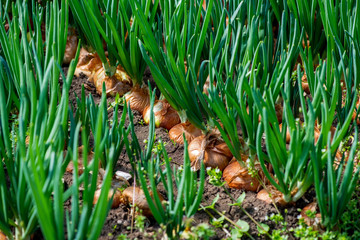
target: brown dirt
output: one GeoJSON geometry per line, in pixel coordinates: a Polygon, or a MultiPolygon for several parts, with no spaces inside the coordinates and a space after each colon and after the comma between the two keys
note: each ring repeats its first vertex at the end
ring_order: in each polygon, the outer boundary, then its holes
{"type": "MultiPolygon", "coordinates": [[[[126,234],[129,239],[153,239],[153,236],[160,228],[156,221],[152,219],[146,221],[145,234],[136,230],[130,231],[131,221],[130,210],[128,206],[121,205],[116,209],[111,209],[109,213],[99,239],[105,240],[110,239],[116,239],[121,234],[126,234]]],[[[206,206],[211,204],[215,196],[219,194],[220,198],[216,204],[217,211],[225,212],[227,216],[235,222],[240,219],[248,222],[250,226],[250,234],[256,239],[263,239],[258,234],[255,224],[241,211],[239,207],[229,205],[231,201],[224,191],[224,190],[211,185],[206,180],[205,192],[204,192],[202,205],[206,206]]],[[[247,192],[243,206],[251,215],[257,221],[268,224],[272,230],[275,226],[271,221],[265,221],[265,217],[276,212],[275,208],[271,205],[266,204],[260,200],[256,199],[256,193],[251,192],[247,192]]],[[[84,83],[85,87],[86,96],[91,93],[93,95],[95,103],[100,103],[101,96],[96,93],[95,86],[87,81],[87,77],[74,77],[72,85],[70,89],[70,103],[76,108],[76,96],[81,96],[81,88],[84,83]]],[[[156,133],[157,139],[161,138],[166,144],[166,149],[174,164],[179,165],[183,162],[183,155],[184,147],[177,144],[174,144],[170,141],[167,130],[157,128],[156,133]]],[[[302,208],[309,202],[311,202],[314,195],[314,191],[301,199],[294,205],[287,208],[288,213],[284,215],[289,227],[296,227],[298,213],[297,209],[302,208]]],[[[142,117],[140,113],[134,112],[134,119],[135,131],[140,143],[144,146],[143,140],[148,138],[148,127],[140,124],[142,117]]],[[[127,172],[131,172],[131,166],[127,155],[124,148],[115,169],[127,172]]],[[[198,211],[195,216],[194,226],[200,223],[209,223],[210,217],[203,211],[198,211]]],[[[215,229],[217,235],[211,239],[223,239],[229,237],[222,229],[215,229]]],[[[243,191],[234,189],[229,189],[232,195],[236,200],[243,191]]],[[[149,69],[145,73],[145,79],[150,81],[153,85],[153,81],[149,69]]],[[[71,174],[65,174],[64,178],[67,184],[71,184],[71,174]]],[[[114,101],[114,98],[107,98],[108,102],[114,101]]],[[[123,109],[119,108],[119,116],[123,109]]],[[[110,118],[112,115],[112,109],[109,113],[110,118]]],[[[283,212],[286,209],[279,209],[283,212]]],[[[163,237],[159,234],[158,238],[163,237]]]]}

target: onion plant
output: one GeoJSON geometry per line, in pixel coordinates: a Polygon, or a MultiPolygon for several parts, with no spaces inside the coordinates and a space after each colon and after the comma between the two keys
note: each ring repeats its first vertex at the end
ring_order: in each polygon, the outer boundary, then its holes
{"type": "Polygon", "coordinates": [[[143,35],[142,40],[139,41],[140,49],[145,60],[150,68],[155,81],[160,91],[169,103],[180,115],[182,122],[188,120],[194,125],[204,131],[208,131],[203,120],[203,114],[207,114],[201,108],[198,102],[197,94],[201,93],[205,81],[198,83],[198,79],[197,75],[202,65],[201,57],[207,30],[210,20],[211,11],[214,1],[210,0],[208,3],[208,8],[201,24],[200,23],[202,10],[202,6],[192,0],[190,1],[160,1],[160,8],[162,12],[161,22],[158,23],[158,33],[154,34],[152,28],[151,21],[148,21],[148,16],[141,11],[141,5],[137,2],[130,1],[131,6],[136,17],[141,23],[140,28],[143,35]],[[164,35],[164,47],[157,34],[164,35]]]}
{"type": "Polygon", "coordinates": [[[160,148],[157,152],[157,155],[152,157],[149,162],[147,169],[141,168],[141,164],[138,164],[138,173],[140,178],[140,182],[150,208],[156,221],[161,225],[165,226],[167,236],[172,239],[178,239],[185,228],[184,215],[188,218],[192,217],[195,214],[199,207],[202,199],[202,195],[204,190],[205,172],[204,164],[202,164],[200,172],[200,181],[197,180],[197,174],[191,170],[190,161],[187,150],[187,143],[185,139],[184,164],[181,171],[176,169],[177,168],[171,169],[170,160],[166,152],[163,142],[160,139],[160,148]],[[168,199],[166,203],[161,202],[157,194],[153,194],[152,198],[149,192],[156,193],[157,191],[157,185],[155,181],[156,178],[160,178],[162,183],[165,187],[167,199],[168,199]],[[154,175],[155,166],[159,165],[160,162],[165,162],[165,169],[154,175]],[[175,189],[173,185],[175,181],[175,189]]]}
{"type": "MultiPolygon", "coordinates": [[[[314,171],[314,181],[317,203],[320,209],[322,225],[331,230],[335,227],[344,211],[353,193],[358,182],[359,177],[360,167],[358,166],[354,172],[354,163],[355,155],[358,145],[358,132],[356,127],[354,135],[354,141],[349,154],[348,158],[345,163],[344,154],[340,164],[334,169],[334,165],[336,160],[334,154],[329,150],[331,145],[331,138],[330,133],[327,138],[328,149],[325,155],[323,149],[320,145],[312,147],[311,158],[314,171]]],[[[323,134],[319,137],[322,138],[323,134]]]]}
{"type": "MultiPolygon", "coordinates": [[[[132,80],[134,85],[141,85],[146,64],[142,56],[137,43],[138,39],[141,38],[139,27],[142,23],[135,15],[130,6],[130,2],[122,0],[118,1],[113,0],[109,1],[94,1],[76,0],[70,2],[70,6],[75,19],[83,34],[86,38],[88,44],[94,49],[101,59],[107,75],[111,76],[115,74],[116,66],[120,64],[132,80]],[[102,48],[104,41],[106,44],[106,49],[102,48]],[[107,49],[108,55],[108,61],[105,53],[107,49]]],[[[137,0],[136,2],[141,10],[149,19],[150,25],[155,19],[158,1],[153,4],[151,1],[137,0]]]]}
{"type": "Polygon", "coordinates": [[[307,119],[304,125],[306,127],[301,127],[300,122],[296,121],[291,111],[288,98],[284,96],[284,109],[286,124],[283,123],[282,131],[280,131],[278,122],[270,99],[262,100],[254,92],[254,98],[260,112],[262,120],[258,128],[256,149],[257,147],[257,155],[261,164],[262,169],[268,179],[283,195],[283,200],[288,203],[296,201],[305,194],[306,190],[310,187],[313,182],[313,172],[308,160],[311,146],[315,144],[314,134],[315,120],[315,116],[313,108],[310,102],[308,104],[307,119]],[[275,178],[271,176],[265,165],[265,158],[267,159],[274,169],[275,178]],[[286,146],[286,137],[284,137],[286,130],[287,125],[290,132],[290,145],[288,150],[286,146]],[[261,140],[264,132],[266,145],[267,155],[265,156],[261,148],[261,140]]]}
{"type": "MultiPolygon", "coordinates": [[[[6,33],[4,26],[0,25],[0,42],[6,64],[8,71],[1,67],[1,118],[1,143],[1,158],[5,160],[1,164],[1,180],[4,187],[1,197],[2,214],[0,228],[11,239],[28,239],[32,233],[36,230],[38,221],[36,210],[28,182],[26,169],[39,151],[38,141],[44,142],[44,146],[48,146],[58,132],[67,133],[67,121],[62,117],[67,115],[67,106],[69,85],[65,82],[63,88],[64,94],[60,99],[58,94],[60,90],[58,80],[60,71],[55,61],[63,58],[59,56],[66,50],[61,45],[61,41],[57,38],[64,35],[67,23],[67,2],[63,0],[60,10],[57,1],[48,5],[49,9],[46,14],[34,4],[30,14],[26,3],[17,2],[12,4],[12,19],[7,18],[9,29],[6,33]],[[41,16],[46,16],[48,35],[45,43],[48,47],[48,55],[44,54],[44,47],[41,36],[40,28],[41,16]],[[15,120],[9,118],[10,113],[17,113],[11,109],[12,105],[17,108],[18,116],[15,120]],[[33,33],[31,29],[30,18],[35,28],[33,33]],[[25,138],[30,139],[28,148],[25,138]],[[13,227],[15,235],[9,230],[13,227]],[[62,107],[58,108],[58,101],[62,107]],[[10,183],[4,182],[8,178],[10,183]],[[54,31],[55,27],[60,31],[54,31]],[[30,34],[26,34],[29,28],[30,34]],[[13,131],[9,132],[12,126],[13,131]]],[[[69,71],[69,78],[73,77],[69,71]]]]}
{"type": "Polygon", "coordinates": [[[20,98],[21,86],[26,86],[26,83],[30,77],[28,74],[34,75],[40,81],[35,81],[37,95],[41,85],[43,77],[40,73],[44,72],[48,69],[52,70],[51,75],[51,97],[50,106],[54,109],[58,100],[58,95],[60,92],[58,82],[60,72],[58,68],[48,68],[52,58],[61,65],[65,50],[67,34],[68,20],[68,5],[67,1],[61,1],[60,6],[57,0],[51,3],[48,2],[45,10],[34,2],[32,3],[31,12],[27,2],[17,1],[12,4],[12,19],[6,17],[9,24],[9,31],[5,31],[4,25],[0,25],[0,44],[3,52],[3,56],[9,67],[13,88],[13,99],[20,98]],[[41,24],[45,24],[45,42],[43,42],[41,28],[41,24]]]}
{"type": "Polygon", "coordinates": [[[295,1],[294,0],[288,1],[282,1],[269,1],[271,5],[274,12],[276,18],[279,23],[281,22],[280,14],[282,11],[288,14],[293,14],[299,23],[301,27],[304,27],[306,34],[303,40],[306,46],[308,44],[307,41],[309,41],[310,46],[312,46],[312,54],[322,53],[326,47],[326,38],[325,34],[323,30],[323,24],[322,20],[320,16],[320,9],[319,2],[321,1],[313,0],[309,1],[305,0],[295,1]]]}
{"type": "MultiPolygon", "coordinates": [[[[267,22],[266,33],[271,32],[270,36],[261,41],[259,40],[261,36],[256,30],[261,24],[259,18],[248,25],[249,31],[254,36],[240,37],[234,41],[239,41],[239,46],[235,45],[233,51],[222,56],[221,58],[239,61],[236,75],[230,65],[226,64],[222,66],[216,63],[217,60],[213,49],[210,50],[210,58],[209,63],[210,79],[209,96],[203,95],[201,102],[208,104],[208,108],[206,108],[210,115],[219,121],[214,121],[228,147],[235,158],[243,165],[241,158],[242,153],[249,155],[250,159],[254,160],[256,155],[257,133],[259,122],[259,112],[255,105],[252,95],[252,90],[256,88],[261,96],[265,97],[266,88],[271,96],[273,107],[274,109],[275,104],[281,97],[279,93],[284,86],[288,86],[291,79],[291,73],[298,50],[300,33],[296,20],[291,17],[291,25],[294,29],[290,38],[282,41],[290,41],[291,45],[287,52],[280,48],[273,51],[274,48],[272,34],[271,22],[267,22]],[[242,137],[245,142],[240,141],[239,136],[239,123],[241,128],[242,137]],[[249,42],[257,42],[253,49],[242,47],[254,44],[249,42]],[[281,56],[278,62],[274,65],[272,58],[276,58],[276,56],[281,56]],[[227,77],[225,83],[223,81],[223,76],[222,72],[226,72],[227,77]],[[213,86],[216,78],[216,87],[213,86]],[[271,54],[270,59],[266,54],[271,54]],[[235,50],[239,47],[241,51],[235,50]]],[[[245,21],[241,22],[237,22],[238,26],[238,30],[233,30],[233,34],[243,30],[246,26],[245,21]]],[[[280,40],[284,32],[280,31],[279,36],[280,40]]],[[[251,16],[251,12],[249,9],[247,15],[251,16]]],[[[284,20],[287,16],[283,15],[284,20]]],[[[265,7],[262,11],[266,11],[265,7]]]]}
{"type": "Polygon", "coordinates": [[[197,180],[197,174],[191,170],[189,155],[187,150],[187,144],[185,139],[184,164],[181,170],[173,169],[170,164],[170,159],[164,147],[164,143],[160,139],[158,145],[154,147],[155,135],[155,123],[153,110],[155,90],[150,93],[151,99],[151,104],[149,130],[149,134],[145,150],[142,150],[139,141],[135,134],[132,122],[133,120],[131,112],[129,112],[130,127],[132,130],[132,140],[126,139],[126,145],[127,151],[136,179],[136,183],[140,184],[152,213],[156,221],[161,225],[165,226],[167,236],[172,239],[179,239],[181,233],[185,228],[184,216],[189,218],[193,216],[199,208],[204,190],[205,174],[205,168],[203,163],[201,166],[200,177],[200,181],[197,180]],[[157,192],[157,184],[162,183],[165,188],[167,199],[167,203],[161,202],[157,192]]]}
{"type": "MultiPolygon", "coordinates": [[[[282,96],[284,100],[284,115],[281,130],[277,121],[271,96],[268,92],[265,99],[262,98],[258,91],[252,90],[252,94],[257,108],[261,115],[261,123],[258,128],[256,149],[263,170],[269,181],[282,193],[285,202],[297,201],[313,183],[313,179],[314,171],[309,159],[313,145],[321,146],[322,149],[326,149],[326,143],[320,139],[315,139],[315,135],[314,130],[316,117],[313,105],[309,100],[306,103],[301,86],[300,69],[298,66],[298,86],[300,90],[301,105],[304,121],[302,125],[299,120],[296,121],[291,109],[289,101],[289,91],[287,86],[282,91],[282,96]],[[273,167],[276,179],[270,175],[265,166],[265,161],[268,161],[273,167]],[[261,140],[264,132],[267,154],[264,154],[261,145],[261,140]],[[290,144],[288,149],[286,145],[286,138],[287,130],[290,137],[290,144]]],[[[321,130],[321,134],[330,134],[330,129],[333,122],[337,101],[335,99],[331,106],[327,105],[326,101],[322,101],[321,110],[323,120],[321,130]]],[[[335,132],[328,150],[331,154],[335,154],[337,149],[348,130],[351,122],[351,115],[349,115],[343,125],[338,127],[335,132]]],[[[352,103],[352,110],[354,110],[356,99],[352,103]]],[[[339,85],[333,91],[338,91],[339,85]]],[[[321,90],[325,94],[324,86],[321,90]]]]}
{"type": "MultiPolygon", "coordinates": [[[[75,139],[72,139],[73,146],[69,146],[65,158],[63,153],[65,136],[60,132],[56,137],[56,141],[50,144],[47,150],[45,145],[37,152],[45,155],[33,155],[31,166],[27,170],[27,179],[30,185],[35,204],[40,225],[43,234],[46,239],[66,239],[83,239],[98,239],[112,201],[108,201],[108,193],[111,185],[113,161],[109,161],[106,166],[106,172],[102,184],[102,191],[97,203],[93,208],[94,194],[98,186],[97,182],[100,158],[105,151],[107,135],[103,136],[103,119],[100,113],[96,118],[97,126],[94,135],[95,149],[94,158],[88,166],[87,161],[88,146],[83,144],[83,157],[84,171],[81,178],[79,178],[78,171],[78,153],[79,135],[81,122],[76,123],[74,135],[69,136],[75,139]],[[69,161],[65,159],[70,159],[74,162],[73,179],[73,184],[68,190],[64,191],[64,186],[62,178],[65,171],[64,165],[69,161]],[[65,211],[64,205],[64,201],[68,200],[70,195],[71,202],[71,212],[65,211]],[[84,190],[81,197],[79,190],[82,183],[84,190]],[[64,212],[66,221],[66,232],[64,229],[64,212]],[[39,160],[41,160],[44,166],[39,168],[39,160]],[[42,186],[48,186],[46,189],[42,186]]],[[[115,151],[115,147],[113,144],[108,151],[110,157],[114,157],[115,151]]],[[[83,130],[81,133],[83,143],[88,137],[83,130]]],[[[101,110],[107,108],[106,102],[102,101],[100,105],[101,110]]],[[[63,116],[67,119],[67,113],[63,116]]],[[[74,63],[72,70],[76,67],[74,63]]],[[[66,103],[65,108],[69,107],[66,103]]]]}
{"type": "MultiPolygon", "coordinates": [[[[356,102],[357,96],[357,87],[359,83],[357,79],[359,66],[358,61],[359,56],[353,48],[348,56],[350,60],[346,68],[344,64],[345,56],[340,57],[340,63],[336,58],[334,54],[326,60],[322,61],[315,71],[313,69],[313,57],[309,50],[301,51],[301,55],[304,63],[304,67],[311,96],[312,96],[312,101],[315,111],[318,124],[327,124],[330,129],[330,117],[332,120],[337,119],[341,127],[346,123],[348,116],[352,117],[354,112],[353,106],[356,102]],[[336,106],[333,112],[322,112],[322,105],[329,106],[336,106]],[[328,79],[330,78],[331,86],[329,86],[328,79]],[[328,70],[330,70],[330,74],[328,76],[328,70]],[[322,87],[326,85],[326,89],[322,87]]],[[[351,134],[351,129],[349,128],[346,135],[351,134]]]]}
{"type": "Polygon", "coordinates": [[[127,137],[125,140],[126,151],[130,161],[135,179],[138,182],[139,178],[137,169],[139,167],[136,165],[140,164],[140,167],[147,169],[149,160],[151,158],[154,145],[155,135],[155,119],[154,115],[153,108],[155,97],[155,88],[152,92],[151,88],[149,89],[150,95],[150,109],[149,128],[149,132],[146,147],[146,151],[142,151],[140,144],[136,135],[134,126],[133,121],[133,116],[132,111],[128,111],[129,120],[130,124],[129,125],[129,129],[131,133],[131,142],[127,137]]]}
{"type": "MultiPolygon", "coordinates": [[[[5,97],[5,86],[4,82],[10,79],[3,79],[4,75],[0,73],[0,125],[1,123],[0,132],[0,157],[1,161],[0,166],[0,178],[1,192],[0,197],[1,201],[0,205],[1,209],[0,214],[0,228],[3,233],[11,239],[30,239],[30,235],[34,232],[37,226],[37,222],[36,213],[27,182],[25,176],[25,161],[19,157],[19,150],[20,146],[25,145],[25,140],[22,144],[16,129],[20,121],[13,121],[12,124],[9,118],[10,114],[8,113],[6,104],[7,100],[5,97]],[[12,231],[14,228],[14,236],[12,231]]],[[[24,114],[18,120],[26,121],[24,114]]],[[[20,109],[24,110],[24,106],[20,109]]],[[[1,72],[4,72],[1,67],[1,72]]]]}
{"type": "MultiPolygon", "coordinates": [[[[84,87],[82,87],[81,99],[77,98],[77,107],[74,118],[69,118],[73,123],[82,122],[82,130],[85,131],[87,139],[83,144],[90,148],[90,136],[95,134],[98,128],[98,124],[102,124],[101,137],[104,141],[105,146],[104,151],[99,157],[103,167],[107,166],[111,161],[113,166],[115,166],[124,147],[124,140],[128,135],[131,128],[125,129],[125,122],[128,110],[125,106],[123,109],[122,115],[118,116],[119,105],[117,102],[114,106],[112,120],[109,120],[106,100],[106,96],[103,95],[101,99],[101,105],[96,105],[91,94],[87,97],[85,95],[84,87]],[[114,146],[114,152],[110,152],[111,146],[114,146]],[[101,121],[96,120],[101,116],[101,121]]],[[[75,125],[74,123],[70,133],[73,135],[75,130],[75,125]]],[[[97,149],[95,145],[93,149],[97,149]]],[[[72,142],[69,143],[71,146],[72,142]]]]}

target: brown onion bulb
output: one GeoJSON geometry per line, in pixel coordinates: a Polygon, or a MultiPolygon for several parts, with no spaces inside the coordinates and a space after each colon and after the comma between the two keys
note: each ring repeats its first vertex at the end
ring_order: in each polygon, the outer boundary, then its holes
{"type": "MultiPolygon", "coordinates": [[[[161,127],[165,128],[169,130],[174,126],[179,123],[180,123],[180,118],[178,114],[175,109],[172,108],[169,103],[165,100],[156,100],[154,104],[153,108],[155,120],[155,126],[157,127],[161,127]]],[[[148,106],[144,109],[143,114],[144,123],[149,124],[150,120],[150,106],[148,106]]]]}
{"type": "Polygon", "coordinates": [[[131,109],[139,112],[142,113],[146,107],[150,105],[150,98],[149,91],[148,87],[141,87],[138,85],[136,85],[131,91],[125,94],[125,99],[128,104],[129,104],[131,109]]]}
{"type": "Polygon", "coordinates": [[[189,144],[188,148],[189,156],[191,161],[192,167],[196,170],[200,170],[200,163],[203,157],[204,163],[206,167],[216,168],[216,167],[223,171],[233,157],[230,151],[225,142],[221,140],[216,136],[210,134],[210,137],[205,137],[204,135],[197,137],[189,144]]]}
{"type": "MultiPolygon", "coordinates": [[[[254,192],[259,190],[260,186],[260,184],[258,180],[250,175],[247,168],[244,166],[243,168],[241,165],[235,158],[233,158],[228,166],[224,169],[223,173],[223,177],[224,179],[227,183],[230,188],[243,189],[243,190],[252,191],[254,192]]],[[[258,172],[262,171],[261,168],[260,163],[256,163],[255,168],[258,172]]],[[[246,162],[247,155],[242,155],[243,161],[244,162],[246,162]]]]}
{"type": "MultiPolygon", "coordinates": [[[[112,208],[116,208],[120,205],[121,193],[120,191],[112,189],[113,188],[111,188],[108,193],[108,199],[109,201],[114,194],[113,201],[111,207],[112,208]],[[114,192],[115,191],[115,194],[114,192]]],[[[95,205],[98,201],[100,197],[101,191],[101,189],[99,189],[95,191],[93,202],[93,205],[95,205]]]]}
{"type": "Polygon", "coordinates": [[[93,81],[97,91],[101,96],[102,92],[102,87],[104,82],[105,82],[106,94],[108,96],[116,96],[116,94],[119,94],[119,96],[122,96],[126,93],[131,90],[131,81],[128,80],[127,75],[123,73],[119,70],[117,68],[115,75],[111,77],[107,76],[105,72],[104,68],[99,68],[93,76],[93,81]]]}
{"type": "Polygon", "coordinates": [[[315,212],[317,211],[317,204],[316,202],[312,202],[303,208],[300,214],[301,216],[304,220],[305,224],[306,224],[309,226],[313,226],[315,230],[318,230],[321,222],[321,215],[320,213],[316,213],[315,218],[316,219],[313,219],[308,216],[307,216],[306,212],[309,210],[313,212],[315,212]]]}
{"type": "Polygon", "coordinates": [[[81,49],[80,51],[78,63],[75,70],[74,75],[78,77],[82,74],[83,74],[89,78],[89,81],[91,81],[92,77],[96,71],[102,68],[102,63],[99,56],[95,53],[96,54],[89,53],[86,49],[82,48],[81,49]]]}
{"type": "MultiPolygon", "coordinates": [[[[82,174],[84,170],[83,159],[83,146],[79,146],[81,147],[78,147],[78,174],[80,175],[82,174]]],[[[74,169],[74,164],[71,160],[66,168],[66,172],[72,173],[74,169]]],[[[87,153],[87,157],[88,163],[91,162],[94,156],[94,153],[91,151],[87,153]]],[[[99,165],[100,167],[100,163],[99,161],[99,165]]]]}
{"type": "MultiPolygon", "coordinates": [[[[152,216],[152,213],[148,204],[144,193],[142,189],[138,187],[134,187],[132,186],[127,188],[122,192],[121,203],[122,203],[126,205],[133,204],[141,210],[142,210],[142,214],[145,216],[150,217],[152,216]]],[[[164,200],[163,196],[158,192],[157,193],[162,203],[164,200]]],[[[153,199],[153,194],[154,193],[150,192],[150,195],[153,199]]]]}
{"type": "Polygon", "coordinates": [[[307,94],[310,94],[309,83],[308,85],[307,76],[305,72],[304,73],[304,74],[301,79],[302,83],[302,87],[303,91],[307,94]]]}
{"type": "Polygon", "coordinates": [[[8,239],[4,233],[0,231],[0,240],[7,240],[8,239]]]}
{"type": "Polygon", "coordinates": [[[64,64],[70,64],[71,60],[75,58],[77,48],[78,40],[76,35],[69,35],[67,38],[66,48],[65,49],[63,61],[64,64]]]}
{"type": "Polygon", "coordinates": [[[76,35],[68,35],[67,38],[66,46],[64,55],[63,62],[65,64],[70,64],[71,60],[74,59],[76,54],[78,41],[76,35]]]}
{"type": "Polygon", "coordinates": [[[185,134],[185,138],[188,143],[191,143],[192,140],[202,134],[201,130],[197,128],[189,122],[185,122],[187,123],[180,123],[176,125],[170,129],[169,134],[170,139],[174,141],[179,144],[184,144],[183,133],[185,134]]]}
{"type": "Polygon", "coordinates": [[[268,189],[263,189],[260,191],[258,193],[256,197],[256,198],[266,202],[267,204],[271,204],[273,199],[276,205],[282,206],[286,206],[288,204],[284,199],[284,198],[283,194],[279,191],[272,185],[267,185],[266,188],[268,189]],[[269,192],[271,194],[271,198],[269,194],[269,192]]]}

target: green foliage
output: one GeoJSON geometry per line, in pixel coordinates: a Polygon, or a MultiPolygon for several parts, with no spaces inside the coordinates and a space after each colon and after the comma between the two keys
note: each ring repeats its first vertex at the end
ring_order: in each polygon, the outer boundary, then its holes
{"type": "MultiPolygon", "coordinates": [[[[130,6],[130,2],[125,0],[117,1],[113,0],[109,1],[95,1],[75,0],[70,2],[70,6],[75,19],[90,46],[97,52],[104,66],[106,74],[110,76],[114,75],[117,66],[121,65],[132,80],[134,84],[142,84],[143,76],[146,66],[146,64],[141,54],[137,41],[141,37],[140,30],[142,23],[139,18],[135,17],[135,14],[130,6]],[[106,48],[108,53],[108,61],[105,55],[106,48]],[[103,46],[104,41],[107,45],[105,50],[103,46]]],[[[151,25],[155,18],[155,14],[157,9],[158,1],[153,4],[151,1],[137,0],[138,7],[148,17],[151,25]]]]}

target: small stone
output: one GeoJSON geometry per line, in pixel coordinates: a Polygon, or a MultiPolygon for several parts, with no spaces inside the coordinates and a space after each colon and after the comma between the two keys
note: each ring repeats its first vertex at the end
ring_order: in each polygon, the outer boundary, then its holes
{"type": "Polygon", "coordinates": [[[121,171],[117,171],[115,172],[115,176],[118,180],[122,180],[124,179],[128,181],[132,178],[132,175],[126,172],[121,171]]]}

